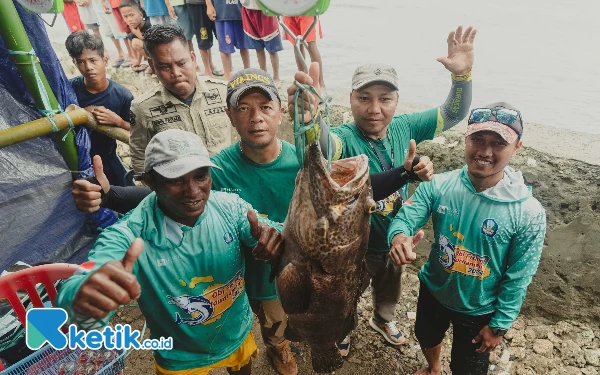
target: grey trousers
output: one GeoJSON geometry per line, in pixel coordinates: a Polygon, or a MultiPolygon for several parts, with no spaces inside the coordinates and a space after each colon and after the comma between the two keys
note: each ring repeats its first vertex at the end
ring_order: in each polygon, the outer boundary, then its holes
{"type": "Polygon", "coordinates": [[[403,271],[403,267],[394,265],[386,251],[379,253],[367,253],[366,258],[366,273],[363,279],[362,292],[364,293],[370,282],[372,290],[373,317],[376,322],[381,323],[386,323],[394,320],[395,314],[395,308],[401,297],[401,276],[403,271]]]}

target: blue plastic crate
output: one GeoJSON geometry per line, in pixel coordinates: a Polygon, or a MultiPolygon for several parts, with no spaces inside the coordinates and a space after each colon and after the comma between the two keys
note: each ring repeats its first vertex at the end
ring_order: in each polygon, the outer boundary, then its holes
{"type": "MultiPolygon", "coordinates": [[[[0,372],[1,375],[57,375],[60,365],[65,362],[77,361],[82,351],[81,349],[72,350],[68,349],[60,350],[56,350],[48,345],[25,358],[17,363],[0,372]]],[[[127,351],[120,350],[116,358],[98,371],[95,375],[115,375],[121,371],[124,367],[124,359],[127,351]]]]}

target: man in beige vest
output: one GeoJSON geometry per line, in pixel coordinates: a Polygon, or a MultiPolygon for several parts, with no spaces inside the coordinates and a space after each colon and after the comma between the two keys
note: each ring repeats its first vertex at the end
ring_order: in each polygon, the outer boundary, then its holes
{"type": "Polygon", "coordinates": [[[231,144],[230,122],[225,112],[226,104],[227,83],[222,80],[196,75],[196,57],[193,51],[190,51],[184,34],[178,26],[170,25],[156,25],[144,33],[144,49],[149,58],[149,63],[161,83],[132,101],[130,122],[131,126],[130,143],[132,165],[136,173],[142,173],[144,169],[144,154],[147,144],[155,134],[168,129],[179,129],[195,133],[201,137],[212,156],[231,144]]]}

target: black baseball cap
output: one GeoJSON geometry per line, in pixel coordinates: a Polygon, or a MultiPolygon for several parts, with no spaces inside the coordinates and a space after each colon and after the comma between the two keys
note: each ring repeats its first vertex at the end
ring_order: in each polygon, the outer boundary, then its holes
{"type": "Polygon", "coordinates": [[[227,103],[233,107],[237,107],[240,97],[248,90],[254,88],[258,88],[264,91],[265,95],[273,101],[278,100],[281,102],[278,91],[271,76],[263,70],[250,68],[239,71],[234,75],[228,83],[227,90],[227,103]]]}

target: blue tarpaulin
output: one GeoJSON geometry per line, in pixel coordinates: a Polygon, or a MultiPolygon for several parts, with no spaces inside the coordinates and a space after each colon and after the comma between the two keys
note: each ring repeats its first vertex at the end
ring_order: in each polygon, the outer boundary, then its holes
{"type": "MultiPolygon", "coordinates": [[[[0,149],[0,271],[19,261],[34,264],[42,261],[61,262],[65,261],[78,262],[84,258],[97,234],[97,227],[104,227],[116,221],[116,214],[106,210],[87,216],[76,210],[71,194],[72,175],[53,140],[49,135],[0,149]]],[[[3,41],[0,37],[0,130],[34,120],[41,117],[3,41]]],[[[65,108],[71,104],[77,104],[77,99],[53,50],[42,21],[37,15],[29,13],[15,2],[17,10],[48,81],[61,107],[65,108]]],[[[89,154],[90,141],[86,129],[80,126],[75,137],[79,158],[79,177],[86,177],[93,174],[89,154]]]]}

